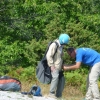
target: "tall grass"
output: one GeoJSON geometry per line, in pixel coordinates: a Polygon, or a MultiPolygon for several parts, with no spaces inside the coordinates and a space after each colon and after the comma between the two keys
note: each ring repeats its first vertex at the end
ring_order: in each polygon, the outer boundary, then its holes
{"type": "MultiPolygon", "coordinates": [[[[69,85],[65,84],[65,87],[63,91],[63,96],[61,97],[65,99],[63,100],[82,100],[82,99],[84,96],[79,87],[71,86],[67,86],[69,85]]],[[[45,96],[49,94],[49,91],[50,85],[46,84],[42,84],[38,82],[34,83],[36,82],[30,82],[32,83],[28,82],[22,82],[22,91],[30,92],[29,91],[32,85],[36,85],[35,84],[41,87],[41,92],[43,96],[45,96]]]]}

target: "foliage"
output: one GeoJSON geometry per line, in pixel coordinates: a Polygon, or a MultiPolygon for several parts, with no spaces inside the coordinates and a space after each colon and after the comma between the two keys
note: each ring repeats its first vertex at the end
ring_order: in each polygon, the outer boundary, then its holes
{"type": "Polygon", "coordinates": [[[23,82],[23,81],[27,82],[25,81],[29,82],[33,82],[36,81],[35,70],[35,68],[30,66],[26,68],[19,67],[17,68],[13,66],[11,67],[12,66],[6,67],[5,66],[6,69],[1,68],[4,69],[2,71],[4,72],[5,70],[5,74],[4,73],[0,75],[2,76],[4,74],[5,75],[6,75],[17,78],[18,79],[23,82]]]}
{"type": "Polygon", "coordinates": [[[25,47],[25,51],[24,54],[27,60],[26,60],[28,64],[29,66],[29,64],[33,66],[36,66],[38,62],[39,61],[35,59],[41,59],[43,55],[42,56],[40,52],[43,51],[41,50],[45,48],[41,45],[39,45],[43,43],[40,41],[41,42],[36,42],[36,40],[32,39],[34,40],[30,41],[30,45],[27,43],[25,47]]]}
{"type": "Polygon", "coordinates": [[[65,72],[64,75],[66,79],[66,84],[69,86],[79,87],[83,94],[87,93],[86,92],[86,81],[87,73],[87,69],[85,68],[81,69],[83,70],[79,69],[77,71],[65,72]]]}
{"type": "Polygon", "coordinates": [[[1,35],[0,36],[0,44],[1,50],[0,48],[1,54],[0,52],[1,58],[1,65],[5,65],[8,64],[16,66],[21,65],[25,67],[32,65],[32,66],[36,66],[37,63],[41,58],[42,57],[48,42],[57,38],[58,38],[59,34],[62,33],[67,33],[70,35],[71,39],[69,45],[70,46],[78,47],[87,46],[95,49],[99,51],[100,49],[99,43],[100,43],[99,37],[100,25],[100,19],[99,14],[100,16],[100,12],[98,9],[100,8],[99,4],[100,0],[82,0],[84,1],[76,0],[64,0],[60,2],[58,0],[56,1],[52,0],[48,1],[33,0],[24,0],[20,1],[20,0],[15,1],[11,0],[3,0],[5,1],[0,1],[1,6],[0,7],[0,17],[1,15],[0,31],[1,35]]]}
{"type": "Polygon", "coordinates": [[[23,43],[19,43],[19,41],[18,41],[11,43],[11,46],[8,42],[7,44],[7,41],[0,41],[0,49],[1,47],[0,51],[1,49],[0,57],[1,55],[0,62],[1,60],[0,64],[6,66],[6,65],[10,65],[19,66],[22,62],[22,58],[23,46],[24,44],[23,43]]]}

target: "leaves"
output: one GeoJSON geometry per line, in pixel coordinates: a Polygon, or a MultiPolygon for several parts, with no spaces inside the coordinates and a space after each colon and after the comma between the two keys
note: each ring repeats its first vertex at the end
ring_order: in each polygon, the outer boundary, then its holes
{"type": "MultiPolygon", "coordinates": [[[[86,47],[90,47],[99,51],[100,51],[100,45],[99,47],[100,41],[99,37],[100,35],[100,11],[97,9],[100,9],[99,0],[81,0],[83,1],[77,0],[63,0],[59,1],[59,0],[54,1],[46,0],[41,1],[41,0],[13,0],[6,0],[2,1],[2,0],[0,2],[0,52],[1,60],[0,64],[4,65],[9,63],[10,65],[14,65],[16,66],[21,65],[24,67],[32,65],[32,66],[36,66],[38,61],[41,59],[44,54],[46,46],[47,46],[48,42],[57,38],[58,38],[61,33],[67,33],[71,36],[70,42],[68,46],[80,47],[84,46],[86,47]]],[[[67,57],[65,55],[64,59],[66,62],[67,57]]]]}

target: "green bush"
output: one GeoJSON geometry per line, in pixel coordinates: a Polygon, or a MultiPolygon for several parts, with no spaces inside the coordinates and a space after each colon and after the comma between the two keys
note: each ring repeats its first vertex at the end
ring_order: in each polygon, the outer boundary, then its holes
{"type": "Polygon", "coordinates": [[[66,79],[66,85],[74,86],[77,87],[78,86],[82,92],[84,94],[86,91],[86,77],[87,79],[86,75],[87,77],[87,72],[85,73],[83,73],[87,70],[85,69],[80,69],[78,70],[69,72],[65,72],[64,74],[66,79]]]}
{"type": "Polygon", "coordinates": [[[32,82],[36,81],[36,73],[35,72],[36,68],[34,67],[28,66],[30,67],[24,68],[23,68],[19,66],[20,67],[10,66],[5,66],[7,67],[2,67],[0,70],[0,74],[1,76],[6,75],[10,76],[11,77],[17,78],[21,81],[29,81],[31,82],[34,81],[32,82]]]}

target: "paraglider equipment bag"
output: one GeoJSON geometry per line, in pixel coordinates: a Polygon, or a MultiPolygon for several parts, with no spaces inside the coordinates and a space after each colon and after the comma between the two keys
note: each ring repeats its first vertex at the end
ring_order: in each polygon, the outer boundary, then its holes
{"type": "Polygon", "coordinates": [[[20,91],[21,89],[21,83],[18,79],[7,76],[1,76],[0,79],[0,90],[5,91],[20,91]]]}

